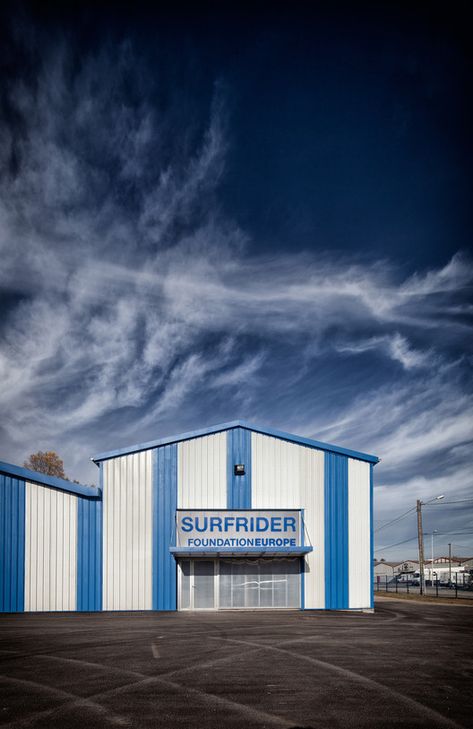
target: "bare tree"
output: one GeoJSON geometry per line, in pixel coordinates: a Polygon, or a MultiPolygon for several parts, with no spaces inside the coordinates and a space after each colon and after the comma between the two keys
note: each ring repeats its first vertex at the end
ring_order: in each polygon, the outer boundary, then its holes
{"type": "Polygon", "coordinates": [[[41,452],[43,451],[38,451],[38,452],[30,455],[27,461],[24,462],[24,467],[50,476],[54,476],[59,478],[66,479],[63,460],[59,457],[57,453],[53,451],[41,452]]]}

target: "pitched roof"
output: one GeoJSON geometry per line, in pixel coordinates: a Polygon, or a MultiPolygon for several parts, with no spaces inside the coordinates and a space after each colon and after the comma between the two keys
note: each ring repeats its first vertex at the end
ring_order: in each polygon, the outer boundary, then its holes
{"type": "Polygon", "coordinates": [[[66,480],[41,473],[0,461],[0,473],[22,480],[35,483],[79,495],[98,499],[101,495],[101,490],[95,487],[71,482],[66,480]]]}
{"type": "Polygon", "coordinates": [[[278,438],[301,445],[335,453],[376,464],[380,460],[376,456],[297,435],[267,427],[257,426],[241,420],[236,420],[189,432],[179,434],[98,454],[90,459],[96,463],[116,457],[130,454],[158,447],[228,430],[239,427],[258,433],[278,438]]]}

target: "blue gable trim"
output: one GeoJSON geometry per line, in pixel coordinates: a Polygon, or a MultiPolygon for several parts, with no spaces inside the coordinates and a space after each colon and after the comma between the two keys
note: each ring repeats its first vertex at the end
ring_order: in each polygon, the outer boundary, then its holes
{"type": "Polygon", "coordinates": [[[25,558],[25,481],[0,473],[0,612],[24,612],[25,558]]]}
{"type": "Polygon", "coordinates": [[[0,473],[16,477],[25,481],[31,482],[47,486],[64,491],[84,496],[97,497],[101,496],[100,490],[93,487],[75,483],[30,470],[0,461],[0,473]]]}
{"type": "Polygon", "coordinates": [[[177,444],[170,444],[155,449],[153,453],[153,596],[152,604],[154,610],[177,610],[177,571],[176,564],[170,550],[175,538],[175,514],[177,507],[177,444]]]}
{"type": "MultiPolygon", "coordinates": [[[[78,505],[77,585],[77,611],[102,611],[102,589],[103,579],[102,575],[103,553],[103,512],[101,499],[78,498],[78,505]]],[[[102,489],[103,468],[101,465],[100,474],[100,485],[102,489]]]]}
{"type": "Polygon", "coordinates": [[[245,421],[237,420],[186,433],[171,436],[99,454],[92,458],[93,462],[98,462],[119,456],[150,449],[199,437],[236,428],[242,428],[310,447],[344,455],[376,464],[380,460],[375,456],[345,448],[266,427],[255,426],[245,421]]]}
{"type": "Polygon", "coordinates": [[[348,542],[348,459],[343,456],[331,453],[325,453],[325,472],[324,493],[325,513],[324,517],[325,529],[325,597],[326,609],[347,609],[349,605],[348,584],[348,569],[349,565],[348,542]]]}
{"type": "Polygon", "coordinates": [[[246,429],[238,427],[227,430],[227,509],[251,509],[251,432],[246,429]],[[237,464],[245,464],[245,476],[235,476],[233,467],[237,464]]]}

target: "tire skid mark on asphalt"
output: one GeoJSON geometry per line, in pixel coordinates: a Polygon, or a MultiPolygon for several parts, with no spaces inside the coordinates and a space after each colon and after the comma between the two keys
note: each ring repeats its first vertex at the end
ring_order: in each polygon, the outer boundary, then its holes
{"type": "MultiPolygon", "coordinates": [[[[2,659],[1,653],[9,653],[4,658],[13,659],[20,659],[41,656],[51,656],[42,650],[23,652],[10,650],[10,651],[0,649],[0,660],[2,659]]],[[[132,639],[128,640],[118,640],[95,644],[95,648],[105,648],[109,646],[115,646],[118,644],[122,646],[129,644],[136,645],[137,641],[132,639]]],[[[68,645],[67,647],[61,648],[57,648],[57,653],[70,651],[74,646],[68,645]]]]}
{"type": "Polygon", "coordinates": [[[138,672],[120,668],[111,665],[103,664],[67,657],[59,656],[55,656],[47,654],[37,654],[36,657],[61,662],[66,662],[78,664],[90,668],[98,668],[105,670],[109,673],[119,673],[127,676],[141,679],[145,677],[150,677],[149,675],[138,672]]]}
{"type": "MultiPolygon", "coordinates": [[[[30,726],[39,719],[51,717],[65,711],[83,706],[93,708],[110,720],[116,725],[125,726],[129,723],[126,717],[116,714],[110,714],[108,708],[97,703],[97,699],[112,696],[140,686],[158,684],[174,688],[181,692],[195,696],[207,704],[215,705],[236,711],[249,719],[258,721],[266,725],[269,721],[273,726],[289,729],[294,726],[294,721],[266,712],[251,707],[245,704],[216,695],[160,676],[147,676],[132,672],[125,673],[132,673],[136,676],[143,676],[143,680],[134,681],[118,687],[86,697],[81,697],[65,691],[34,682],[4,677],[13,683],[26,684],[57,695],[70,700],[63,704],[53,709],[42,711],[24,719],[4,725],[2,729],[18,729],[30,726]]],[[[108,668],[99,664],[88,664],[97,667],[108,668]]],[[[228,656],[221,660],[229,660],[228,656]]],[[[84,662],[71,660],[75,662],[84,662]]]]}
{"type": "MultiPolygon", "coordinates": [[[[171,671],[159,675],[164,678],[165,678],[179,674],[197,670],[198,669],[205,669],[210,668],[218,664],[230,661],[234,659],[233,654],[229,656],[224,656],[182,668],[171,671]]],[[[246,652],[242,655],[246,657],[250,656],[252,653],[256,653],[259,649],[254,649],[246,652]]],[[[215,640],[219,640],[219,638],[211,638],[215,640]]],[[[224,641],[231,640],[225,638],[224,641]]],[[[242,654],[239,653],[240,658],[242,654]]]]}
{"type": "MultiPolygon", "coordinates": [[[[248,641],[238,641],[231,638],[226,640],[250,646],[257,646],[262,650],[266,650],[285,654],[312,664],[332,671],[371,688],[375,687],[379,691],[389,694],[393,698],[400,700],[417,711],[421,710],[423,715],[428,717],[438,725],[455,729],[467,729],[463,726],[433,709],[420,702],[378,682],[348,669],[343,668],[337,665],[279,647],[253,643],[248,641]]],[[[304,639],[297,639],[283,642],[279,645],[289,645],[304,642],[304,639]]]]}
{"type": "MultiPolygon", "coordinates": [[[[110,666],[106,664],[84,661],[80,659],[69,658],[44,654],[40,654],[39,657],[65,662],[76,663],[90,668],[94,668],[104,670],[108,673],[111,671],[130,677],[137,678],[139,683],[144,680],[159,678],[166,679],[171,676],[182,673],[209,668],[219,663],[231,661],[234,657],[233,655],[226,655],[192,664],[192,665],[168,671],[157,676],[110,666]]],[[[246,651],[244,655],[247,656],[257,652],[259,648],[255,648],[246,651]]],[[[94,698],[102,694],[92,694],[89,698],[94,698]]],[[[213,638],[224,641],[231,640],[226,638],[213,638]]],[[[107,693],[115,691],[115,688],[103,692],[107,693]]],[[[118,689],[122,687],[116,687],[118,689]]]]}
{"type": "MultiPolygon", "coordinates": [[[[41,653],[43,654],[33,654],[37,657],[60,662],[75,663],[90,668],[94,668],[102,670],[108,673],[112,672],[130,677],[137,678],[139,683],[142,680],[158,678],[158,676],[146,674],[141,672],[132,671],[107,664],[97,663],[69,657],[57,656],[41,653]]],[[[177,674],[195,670],[208,668],[221,662],[226,662],[232,660],[233,655],[228,655],[195,663],[191,665],[169,671],[159,674],[159,678],[166,678],[177,674]]],[[[259,649],[255,648],[245,652],[245,656],[256,652],[259,649]]],[[[94,698],[102,693],[90,695],[88,698],[94,698]]],[[[224,638],[217,638],[224,641],[230,639],[224,638]]],[[[116,690],[111,689],[105,693],[116,690]]]]}
{"type": "Polygon", "coordinates": [[[200,699],[203,699],[206,704],[221,706],[222,708],[234,710],[248,719],[255,720],[262,723],[265,727],[269,721],[274,726],[290,729],[294,728],[294,720],[289,720],[274,714],[253,708],[246,704],[225,698],[200,689],[192,688],[174,681],[170,681],[166,679],[159,679],[160,683],[177,689],[185,693],[193,695],[200,699]]]}
{"type": "Polygon", "coordinates": [[[38,719],[63,711],[78,702],[87,707],[92,709],[101,715],[101,718],[110,722],[117,726],[123,726],[128,723],[125,717],[110,711],[96,702],[91,701],[90,697],[84,698],[70,692],[30,680],[16,678],[0,674],[0,679],[8,683],[21,686],[25,688],[35,689],[43,693],[55,695],[60,698],[64,698],[65,702],[58,707],[33,714],[24,718],[2,725],[2,729],[7,729],[31,726],[38,719]]]}

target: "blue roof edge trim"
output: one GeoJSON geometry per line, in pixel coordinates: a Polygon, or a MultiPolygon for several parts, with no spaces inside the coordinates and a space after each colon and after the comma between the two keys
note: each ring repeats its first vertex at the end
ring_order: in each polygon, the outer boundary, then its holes
{"type": "Polygon", "coordinates": [[[78,484],[21,467],[1,461],[0,462],[0,473],[14,476],[23,480],[51,487],[60,490],[92,498],[101,498],[101,490],[92,486],[78,484]]]}
{"type": "Polygon", "coordinates": [[[255,432],[314,448],[336,453],[375,464],[379,462],[379,458],[373,455],[338,446],[271,428],[254,425],[242,420],[236,420],[197,430],[171,436],[95,455],[90,459],[96,463],[116,457],[130,454],[174,443],[220,432],[239,427],[255,432]]]}

